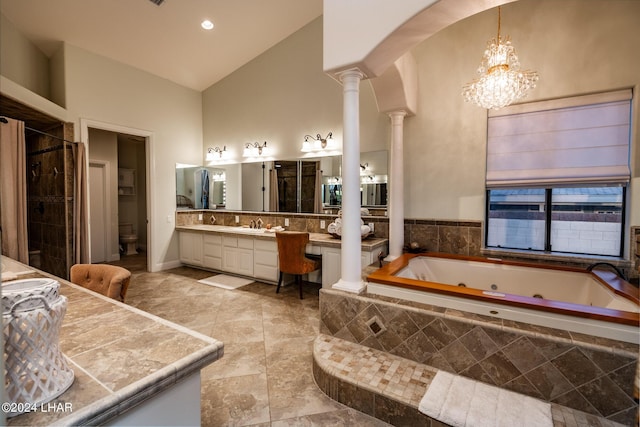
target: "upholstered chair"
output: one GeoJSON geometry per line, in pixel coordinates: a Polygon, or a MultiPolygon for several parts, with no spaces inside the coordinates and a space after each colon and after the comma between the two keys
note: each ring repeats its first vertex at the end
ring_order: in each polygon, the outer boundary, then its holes
{"type": "Polygon", "coordinates": [[[124,268],[116,266],[104,264],[74,264],[70,270],[70,282],[119,301],[124,302],[126,293],[130,282],[131,272],[124,268]]]}
{"type": "Polygon", "coordinates": [[[283,273],[295,275],[295,279],[299,286],[300,299],[303,299],[302,282],[302,275],[312,272],[321,268],[321,261],[307,258],[305,254],[305,248],[309,241],[309,233],[284,231],[285,232],[276,232],[276,239],[278,247],[279,269],[279,278],[276,290],[278,294],[283,280],[283,273]]]}

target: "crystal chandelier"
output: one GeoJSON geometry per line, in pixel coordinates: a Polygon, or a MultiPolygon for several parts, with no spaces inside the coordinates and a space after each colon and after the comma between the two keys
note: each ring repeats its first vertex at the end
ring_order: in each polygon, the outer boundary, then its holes
{"type": "Polygon", "coordinates": [[[526,96],[529,90],[534,88],[539,77],[536,71],[521,71],[519,60],[508,36],[502,39],[500,35],[501,12],[498,6],[498,30],[497,37],[489,41],[481,63],[476,72],[481,76],[463,87],[463,95],[466,102],[473,102],[482,108],[491,109],[498,109],[506,106],[526,96]]]}

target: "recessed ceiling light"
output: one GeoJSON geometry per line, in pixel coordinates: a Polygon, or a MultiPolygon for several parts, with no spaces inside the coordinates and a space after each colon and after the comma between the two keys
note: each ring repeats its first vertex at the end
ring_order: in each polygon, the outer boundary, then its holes
{"type": "Polygon", "coordinates": [[[214,24],[209,20],[205,20],[201,22],[201,27],[206,30],[210,30],[214,28],[214,24]]]}

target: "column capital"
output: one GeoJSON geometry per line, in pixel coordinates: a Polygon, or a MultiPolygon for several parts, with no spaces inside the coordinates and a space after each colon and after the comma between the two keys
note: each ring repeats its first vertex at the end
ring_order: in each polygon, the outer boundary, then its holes
{"type": "Polygon", "coordinates": [[[354,78],[358,79],[356,80],[361,80],[365,78],[365,74],[358,69],[356,68],[352,68],[354,69],[350,69],[342,71],[336,74],[339,79],[342,83],[345,83],[345,80],[350,80],[354,78]]]}
{"type": "Polygon", "coordinates": [[[407,116],[407,111],[403,110],[395,110],[397,111],[392,111],[387,113],[389,117],[393,119],[395,118],[399,118],[407,116]]]}

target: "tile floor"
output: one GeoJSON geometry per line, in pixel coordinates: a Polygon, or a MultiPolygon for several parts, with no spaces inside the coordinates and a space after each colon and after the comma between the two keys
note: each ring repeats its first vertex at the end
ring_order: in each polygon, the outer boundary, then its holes
{"type": "Polygon", "coordinates": [[[184,267],[156,273],[146,272],[145,254],[129,256],[116,263],[132,271],[132,281],[127,294],[127,304],[222,341],[225,346],[225,356],[202,371],[201,421],[203,426],[385,426],[389,425],[329,399],[316,385],[312,375],[312,347],[319,328],[318,286],[306,285],[303,301],[298,298],[297,288],[293,286],[282,288],[280,294],[276,294],[274,286],[256,282],[235,290],[226,290],[196,282],[215,273],[184,267]]]}

